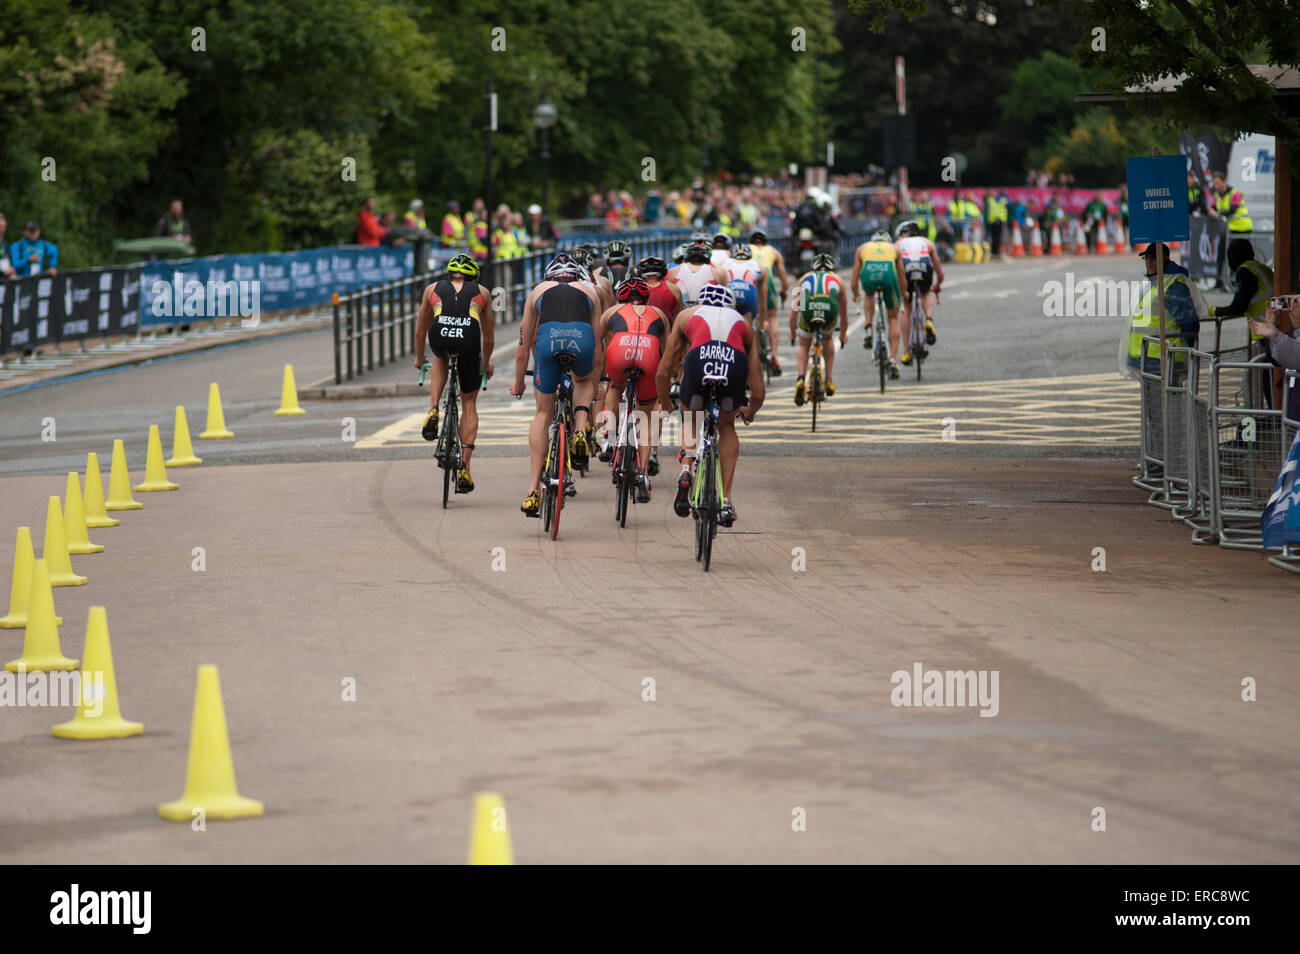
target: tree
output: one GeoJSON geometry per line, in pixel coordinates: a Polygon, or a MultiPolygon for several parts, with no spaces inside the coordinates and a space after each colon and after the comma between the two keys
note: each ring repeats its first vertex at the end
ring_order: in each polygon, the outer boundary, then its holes
{"type": "MultiPolygon", "coordinates": [[[[1300,6],[1290,0],[1147,0],[1139,5],[1128,0],[1098,0],[1088,3],[1070,0],[1080,39],[1075,48],[1079,63],[1098,72],[1102,86],[1119,92],[1182,76],[1176,88],[1158,99],[1159,117],[1168,128],[1193,128],[1208,123],[1225,128],[1234,138],[1249,132],[1274,134],[1286,140],[1292,148],[1300,144],[1300,116],[1288,113],[1277,103],[1270,83],[1249,71],[1248,63],[1292,65],[1300,61],[1300,6]]],[[[1134,95],[1129,104],[1134,111],[1151,108],[1134,95]]]]}

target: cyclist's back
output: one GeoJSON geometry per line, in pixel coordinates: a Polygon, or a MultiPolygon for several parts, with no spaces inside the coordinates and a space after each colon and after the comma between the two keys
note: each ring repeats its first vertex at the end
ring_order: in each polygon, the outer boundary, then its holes
{"type": "Polygon", "coordinates": [[[699,293],[704,286],[714,281],[714,272],[712,264],[708,262],[700,263],[695,263],[688,261],[678,267],[674,277],[682,294],[683,304],[692,305],[698,301],[699,293]]]}

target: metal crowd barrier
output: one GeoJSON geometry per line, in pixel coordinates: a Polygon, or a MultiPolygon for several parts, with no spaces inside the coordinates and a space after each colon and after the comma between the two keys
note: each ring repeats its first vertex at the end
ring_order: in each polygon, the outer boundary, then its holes
{"type": "MultiPolygon", "coordinates": [[[[1283,448],[1289,449],[1300,427],[1300,419],[1290,417],[1290,410],[1294,395],[1300,394],[1300,372],[1288,371],[1283,392],[1283,448]]],[[[1300,574],[1300,544],[1285,544],[1277,554],[1271,555],[1267,558],[1270,564],[1293,573],[1300,574]]]]}

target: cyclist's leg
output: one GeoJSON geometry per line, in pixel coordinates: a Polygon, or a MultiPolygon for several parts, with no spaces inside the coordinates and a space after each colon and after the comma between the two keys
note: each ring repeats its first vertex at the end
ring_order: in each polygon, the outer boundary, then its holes
{"type": "Polygon", "coordinates": [[[739,454],[739,441],[735,425],[735,412],[725,412],[719,415],[718,424],[719,452],[722,472],[723,496],[729,503],[732,498],[732,485],[739,454]]]}
{"type": "Polygon", "coordinates": [[[574,385],[574,406],[575,436],[584,432],[590,413],[596,385],[594,370],[595,342],[594,333],[589,325],[581,324],[576,326],[583,332],[578,340],[581,351],[572,369],[574,385]]]}
{"type": "Polygon", "coordinates": [[[459,434],[463,450],[462,458],[464,467],[468,470],[478,426],[476,398],[481,385],[482,366],[481,361],[481,339],[478,333],[478,326],[474,323],[457,358],[458,384],[461,394],[461,415],[459,421],[459,434]]]}
{"type": "Polygon", "coordinates": [[[833,382],[833,368],[836,351],[836,341],[833,333],[828,331],[824,336],[823,343],[823,349],[825,368],[826,381],[828,384],[833,382]]]}
{"type": "Polygon", "coordinates": [[[895,325],[891,326],[891,343],[892,353],[897,361],[900,348],[905,352],[910,350],[911,318],[913,293],[910,289],[904,293],[903,306],[895,325]]]}
{"type": "Polygon", "coordinates": [[[806,331],[802,316],[799,321],[797,332],[797,348],[796,369],[798,379],[803,379],[808,369],[810,346],[811,348],[812,335],[810,331],[806,331]]]}
{"type": "Polygon", "coordinates": [[[556,325],[545,323],[538,327],[534,355],[534,369],[533,384],[536,403],[535,415],[530,425],[529,438],[531,491],[538,491],[549,438],[549,425],[555,409],[555,392],[560,380],[560,371],[555,358],[554,341],[550,335],[556,325]]]}

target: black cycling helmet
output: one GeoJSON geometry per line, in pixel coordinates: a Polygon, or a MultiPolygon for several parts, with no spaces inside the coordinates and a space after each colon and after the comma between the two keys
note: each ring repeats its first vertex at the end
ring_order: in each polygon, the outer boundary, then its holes
{"type": "Polygon", "coordinates": [[[639,261],[636,265],[635,271],[638,276],[648,276],[653,275],[661,278],[665,276],[668,270],[668,266],[663,259],[655,257],[645,257],[639,261]]]}
{"type": "Polygon", "coordinates": [[[685,260],[694,263],[708,263],[711,259],[711,250],[708,245],[696,243],[687,246],[685,260]]]}
{"type": "Polygon", "coordinates": [[[641,278],[633,277],[620,282],[614,291],[618,302],[629,302],[643,304],[649,299],[649,285],[641,278]]]}
{"type": "Polygon", "coordinates": [[[831,254],[823,252],[817,254],[813,260],[812,266],[814,271],[835,271],[835,260],[831,254]]]}
{"type": "Polygon", "coordinates": [[[674,250],[671,257],[675,264],[680,264],[685,261],[688,249],[688,243],[681,243],[674,250]]]}
{"type": "Polygon", "coordinates": [[[883,242],[890,243],[893,241],[886,229],[877,229],[870,235],[870,241],[875,242],[883,242]]]}
{"type": "Polygon", "coordinates": [[[742,242],[736,244],[733,248],[731,254],[732,258],[736,260],[748,260],[752,259],[752,248],[746,243],[742,242]]]}
{"type": "Polygon", "coordinates": [[[694,233],[691,237],[691,243],[701,243],[707,245],[711,243],[712,237],[707,231],[699,230],[694,233]]]}
{"type": "Polygon", "coordinates": [[[467,254],[461,253],[453,257],[447,264],[447,272],[464,275],[470,278],[477,278],[480,270],[476,261],[467,254]]]}
{"type": "Polygon", "coordinates": [[[751,234],[749,238],[750,243],[765,244],[768,242],[768,236],[762,229],[756,229],[751,234]]]}
{"type": "Polygon", "coordinates": [[[627,264],[630,262],[632,251],[628,243],[621,241],[612,241],[606,244],[604,251],[604,255],[605,261],[611,264],[627,264]]]}
{"type": "Polygon", "coordinates": [[[712,242],[713,249],[731,249],[733,243],[731,237],[725,233],[720,232],[713,237],[712,242]]]}

